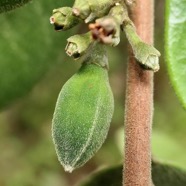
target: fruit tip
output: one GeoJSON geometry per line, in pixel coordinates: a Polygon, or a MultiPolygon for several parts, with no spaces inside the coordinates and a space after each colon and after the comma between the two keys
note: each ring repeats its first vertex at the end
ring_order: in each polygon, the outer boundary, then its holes
{"type": "Polygon", "coordinates": [[[66,172],[72,173],[72,172],[74,169],[75,168],[69,165],[65,165],[64,168],[66,172]]]}

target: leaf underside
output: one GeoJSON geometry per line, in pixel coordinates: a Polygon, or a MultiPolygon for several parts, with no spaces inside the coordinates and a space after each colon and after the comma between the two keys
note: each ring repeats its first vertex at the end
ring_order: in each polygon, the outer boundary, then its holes
{"type": "Polygon", "coordinates": [[[1,0],[0,3],[0,13],[9,11],[22,6],[32,0],[1,0]]]}
{"type": "Polygon", "coordinates": [[[173,0],[167,0],[166,5],[166,15],[165,20],[166,18],[165,41],[165,46],[166,56],[169,74],[171,82],[178,97],[185,109],[186,107],[186,0],[179,0],[181,1],[173,0]]]}
{"type": "MultiPolygon", "coordinates": [[[[152,164],[152,179],[155,186],[185,186],[186,184],[186,172],[175,167],[169,165],[165,165],[158,162],[153,161],[152,164]]],[[[93,174],[88,180],[79,185],[80,186],[122,186],[122,180],[123,166],[121,165],[115,167],[106,169],[93,174]]]]}

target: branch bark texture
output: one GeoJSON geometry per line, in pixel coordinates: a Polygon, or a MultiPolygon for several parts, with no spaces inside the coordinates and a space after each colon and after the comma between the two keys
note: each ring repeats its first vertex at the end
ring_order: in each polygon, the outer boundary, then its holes
{"type": "MultiPolygon", "coordinates": [[[[151,181],[151,132],[153,109],[153,72],[149,71],[143,70],[135,60],[131,52],[128,65],[127,74],[127,85],[126,96],[125,125],[125,151],[124,174],[124,179],[123,186],[149,186],[152,184],[151,181]]],[[[152,44],[153,42],[153,38],[154,4],[153,0],[136,0],[134,4],[131,9],[132,19],[136,27],[137,32],[142,39],[147,43],[152,44]]]]}

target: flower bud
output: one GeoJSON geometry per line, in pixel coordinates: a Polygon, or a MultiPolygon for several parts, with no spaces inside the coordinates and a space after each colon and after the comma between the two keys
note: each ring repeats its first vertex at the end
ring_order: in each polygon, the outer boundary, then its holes
{"type": "Polygon", "coordinates": [[[85,21],[85,23],[88,23],[93,21],[97,18],[103,17],[103,16],[107,15],[109,11],[114,5],[114,1],[112,0],[101,0],[97,1],[93,0],[75,0],[75,2],[73,6],[73,15],[74,15],[85,21]]]}
{"type": "Polygon", "coordinates": [[[159,51],[152,46],[142,41],[140,37],[137,34],[134,25],[129,22],[127,23],[125,23],[124,27],[123,27],[125,31],[127,38],[132,48],[134,55],[134,56],[136,59],[145,69],[152,70],[155,72],[159,70],[159,56],[161,55],[159,51]]]}
{"type": "Polygon", "coordinates": [[[71,56],[75,59],[78,59],[83,55],[90,45],[92,41],[91,36],[89,31],[88,33],[84,34],[71,36],[71,37],[67,39],[68,42],[66,48],[65,48],[67,55],[71,56]]]}
{"type": "Polygon", "coordinates": [[[77,25],[80,21],[78,18],[72,15],[72,8],[68,7],[64,7],[56,9],[53,10],[53,14],[50,18],[50,23],[53,24],[56,31],[64,31],[69,29],[77,25]]]}
{"type": "Polygon", "coordinates": [[[149,70],[153,70],[155,72],[159,70],[159,56],[161,55],[159,51],[157,50],[152,46],[141,41],[140,43],[139,41],[139,43],[135,45],[135,48],[133,45],[133,51],[134,55],[138,62],[142,64],[142,66],[145,66],[143,67],[149,70]]]}

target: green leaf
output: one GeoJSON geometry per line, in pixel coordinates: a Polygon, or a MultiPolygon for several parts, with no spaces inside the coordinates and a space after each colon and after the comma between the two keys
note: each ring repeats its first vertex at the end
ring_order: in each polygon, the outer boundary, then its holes
{"type": "Polygon", "coordinates": [[[101,170],[92,174],[88,179],[86,178],[87,179],[78,185],[79,186],[122,186],[122,177],[123,167],[122,165],[118,165],[118,166],[106,169],[101,170]]]}
{"type": "Polygon", "coordinates": [[[152,164],[152,176],[153,182],[155,185],[156,186],[185,186],[186,184],[186,172],[183,170],[170,165],[162,164],[158,162],[153,161],[152,164]]]}
{"type": "Polygon", "coordinates": [[[32,0],[1,0],[0,3],[0,13],[12,10],[18,7],[22,6],[32,0]]]}
{"type": "Polygon", "coordinates": [[[166,4],[166,21],[165,38],[166,40],[165,45],[166,55],[168,67],[169,75],[174,88],[177,95],[184,107],[186,108],[186,41],[186,9],[186,0],[179,0],[181,1],[173,0],[168,0],[166,4]]]}
{"type": "Polygon", "coordinates": [[[52,10],[58,6],[54,2],[43,0],[38,1],[34,1],[33,3],[18,11],[14,11],[7,14],[1,14],[0,17],[1,28],[0,45],[0,109],[12,103],[16,99],[28,93],[31,89],[44,75],[52,66],[62,61],[66,55],[64,49],[66,44],[67,34],[63,32],[59,33],[55,32],[52,25],[50,25],[49,19],[52,13],[52,10]]]}
{"type": "MultiPolygon", "coordinates": [[[[153,161],[152,164],[152,176],[153,182],[155,186],[185,186],[186,184],[186,172],[175,167],[169,165],[165,165],[158,162],[153,161]]],[[[122,179],[123,167],[122,165],[118,165],[118,166],[106,169],[103,170],[95,173],[89,178],[78,186],[122,186],[122,179]]]]}

